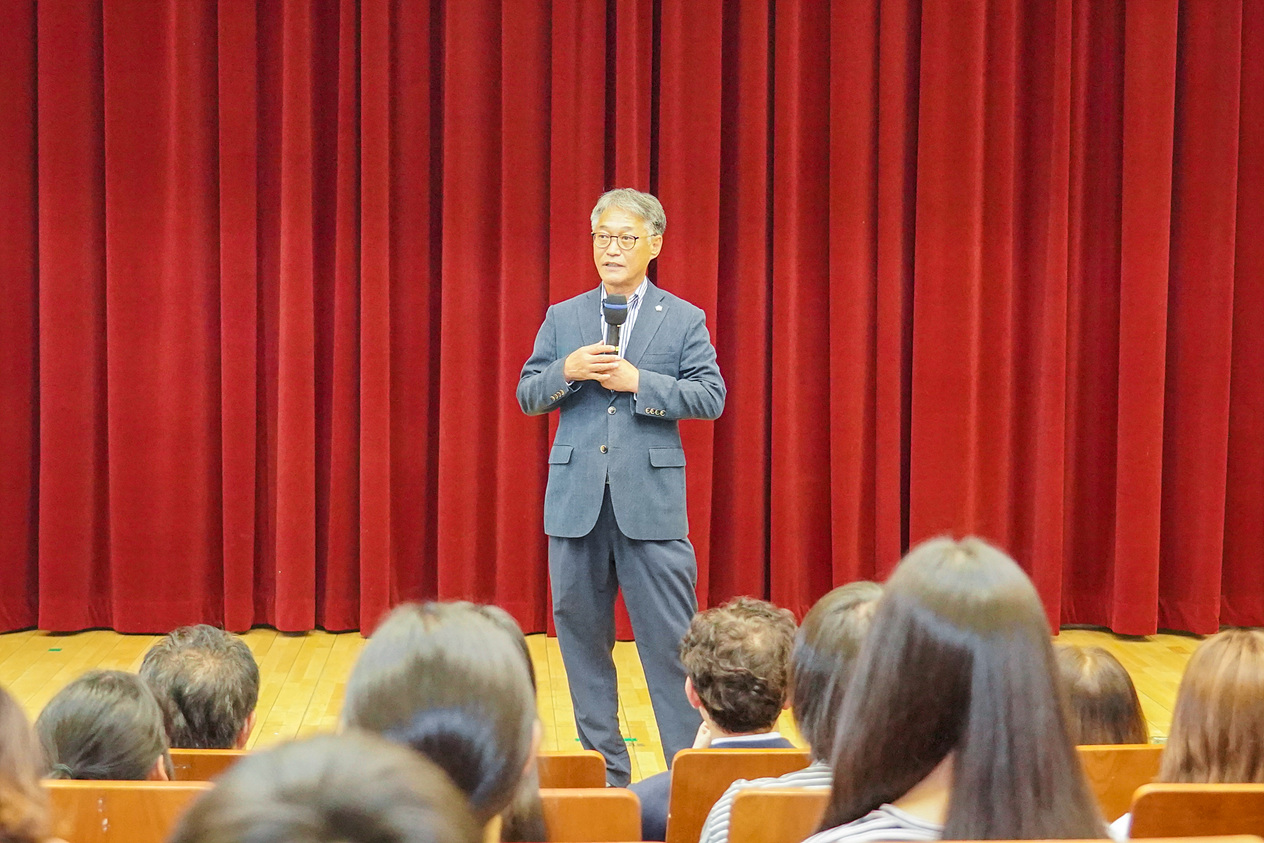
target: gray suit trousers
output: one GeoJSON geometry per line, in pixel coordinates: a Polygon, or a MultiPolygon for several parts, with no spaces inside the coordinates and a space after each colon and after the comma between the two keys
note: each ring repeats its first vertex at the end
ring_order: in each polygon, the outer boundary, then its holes
{"type": "Polygon", "coordinates": [[[678,657],[678,646],[696,610],[696,560],[688,538],[671,540],[635,540],[623,535],[617,524],[607,488],[595,528],[582,538],[549,537],[549,565],[555,621],[582,746],[600,751],[606,759],[608,783],[625,787],[630,779],[630,760],[618,723],[617,681],[612,652],[615,641],[614,604],[617,591],[622,587],[668,765],[677,751],[691,746],[701,721],[697,712],[689,705],[684,690],[685,671],[678,657]]]}

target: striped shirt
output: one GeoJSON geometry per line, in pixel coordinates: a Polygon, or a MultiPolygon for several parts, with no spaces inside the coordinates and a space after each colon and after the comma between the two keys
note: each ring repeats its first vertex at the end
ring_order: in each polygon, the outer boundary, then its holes
{"type": "Polygon", "coordinates": [[[854,821],[821,832],[808,838],[804,843],[876,843],[880,841],[924,841],[941,839],[943,832],[942,826],[914,816],[890,804],[884,804],[854,821]]]}
{"type": "MultiPolygon", "coordinates": [[[[618,356],[622,357],[626,349],[639,312],[639,307],[645,296],[648,286],[648,278],[643,278],[642,282],[628,299],[628,310],[626,319],[621,328],[618,356]]],[[[601,315],[602,336],[603,342],[607,341],[609,325],[605,322],[604,311],[601,315]]],[[[600,287],[601,302],[603,306],[606,300],[607,293],[603,283],[600,287]]]]}
{"type": "Polygon", "coordinates": [[[747,789],[800,787],[807,788],[829,788],[832,784],[832,771],[824,761],[815,761],[807,767],[776,777],[757,778],[753,780],[739,779],[733,782],[712,808],[704,824],[699,843],[724,843],[728,840],[733,800],[738,792],[747,789]]]}

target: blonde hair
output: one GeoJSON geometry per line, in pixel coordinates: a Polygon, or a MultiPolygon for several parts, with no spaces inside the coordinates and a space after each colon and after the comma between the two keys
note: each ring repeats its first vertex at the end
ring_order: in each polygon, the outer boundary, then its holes
{"type": "Polygon", "coordinates": [[[1200,645],[1190,659],[1178,689],[1170,737],[1163,752],[1159,781],[1195,783],[1264,783],[1264,630],[1230,629],[1213,636],[1200,645]]]}
{"type": "Polygon", "coordinates": [[[29,722],[19,705],[5,689],[0,688],[0,839],[10,843],[34,843],[45,839],[49,832],[49,814],[48,797],[39,780],[40,750],[29,722]]]}

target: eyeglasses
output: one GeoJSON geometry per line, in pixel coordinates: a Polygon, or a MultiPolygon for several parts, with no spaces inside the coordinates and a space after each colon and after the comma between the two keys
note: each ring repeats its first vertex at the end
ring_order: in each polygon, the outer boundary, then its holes
{"type": "Polygon", "coordinates": [[[611,234],[595,232],[591,234],[595,248],[605,249],[609,246],[612,240],[617,239],[620,249],[625,251],[633,249],[641,237],[628,234],[619,235],[616,239],[611,234]]]}

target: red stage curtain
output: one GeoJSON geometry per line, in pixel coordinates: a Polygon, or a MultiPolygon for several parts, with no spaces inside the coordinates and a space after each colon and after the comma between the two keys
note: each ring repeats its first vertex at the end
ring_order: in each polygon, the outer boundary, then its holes
{"type": "Polygon", "coordinates": [[[586,217],[597,194],[615,184],[657,191],[670,221],[656,279],[706,309],[730,395],[722,420],[685,423],[692,532],[704,605],[747,592],[802,611],[834,583],[887,574],[908,544],[938,533],[978,533],[1008,548],[1035,579],[1053,622],[1102,624],[1127,634],[1264,622],[1264,106],[1264,0],[1162,0],[1126,5],[1110,0],[788,0],[730,4],[719,0],[284,0],[157,0],[146,2],[0,0],[0,614],[0,628],[165,630],[184,622],[369,629],[394,602],[435,597],[499,602],[532,631],[547,626],[548,603],[541,509],[550,423],[520,413],[513,389],[547,305],[595,285],[586,217]]]}

